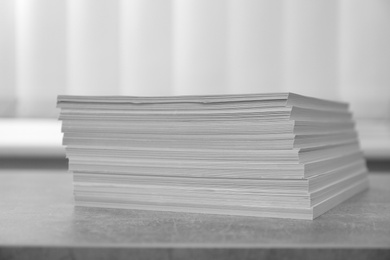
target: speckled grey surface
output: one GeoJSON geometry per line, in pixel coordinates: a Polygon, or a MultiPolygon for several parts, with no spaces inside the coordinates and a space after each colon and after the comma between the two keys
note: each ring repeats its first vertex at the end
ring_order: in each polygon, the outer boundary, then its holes
{"type": "Polygon", "coordinates": [[[301,253],[304,248],[312,250],[343,249],[347,248],[352,250],[367,249],[387,256],[390,248],[390,174],[370,174],[370,189],[329,211],[313,221],[195,214],[130,210],[87,208],[73,207],[72,174],[65,172],[44,172],[2,171],[0,175],[0,256],[11,256],[21,252],[18,248],[49,253],[41,250],[59,248],[68,254],[70,249],[73,254],[92,254],[88,249],[106,248],[105,254],[116,254],[128,250],[147,253],[153,248],[159,256],[172,256],[172,252],[190,254],[196,247],[204,250],[225,249],[259,250],[265,249],[281,253],[286,249],[301,253]],[[377,251],[380,247],[386,251],[377,251]]]}

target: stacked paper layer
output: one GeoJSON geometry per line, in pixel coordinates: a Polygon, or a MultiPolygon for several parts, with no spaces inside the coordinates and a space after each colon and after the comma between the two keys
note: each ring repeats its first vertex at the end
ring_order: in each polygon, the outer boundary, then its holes
{"type": "Polygon", "coordinates": [[[81,96],[58,96],[58,105],[61,109],[60,117],[70,170],[74,173],[74,189],[76,205],[83,206],[140,209],[286,218],[313,219],[340,203],[368,187],[366,166],[359,145],[352,116],[347,104],[306,97],[290,93],[275,93],[271,94],[153,97],[81,96]]]}

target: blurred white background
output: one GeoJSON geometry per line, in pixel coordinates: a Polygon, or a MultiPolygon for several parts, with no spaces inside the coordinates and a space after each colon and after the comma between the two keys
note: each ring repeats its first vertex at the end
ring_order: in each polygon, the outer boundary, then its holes
{"type": "MultiPolygon", "coordinates": [[[[154,0],[0,0],[0,118],[0,136],[21,141],[8,126],[16,121],[3,118],[57,118],[56,99],[58,94],[101,95],[166,95],[289,92],[350,102],[351,108],[361,124],[361,134],[366,150],[375,149],[370,153],[390,157],[390,1],[383,0],[154,0]]],[[[27,129],[35,122],[42,127],[42,140],[46,140],[50,134],[55,135],[43,121],[25,120],[27,129]]],[[[41,142],[35,133],[36,143],[41,142]]]]}

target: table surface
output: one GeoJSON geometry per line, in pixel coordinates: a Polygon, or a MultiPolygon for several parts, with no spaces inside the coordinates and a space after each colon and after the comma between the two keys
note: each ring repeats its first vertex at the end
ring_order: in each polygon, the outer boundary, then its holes
{"type": "Polygon", "coordinates": [[[298,220],[181,213],[132,210],[89,208],[73,207],[72,174],[65,171],[13,171],[0,171],[0,253],[2,248],[27,246],[28,247],[69,247],[142,248],[286,248],[343,248],[390,249],[390,174],[370,174],[370,189],[350,199],[314,220],[298,220]]]}

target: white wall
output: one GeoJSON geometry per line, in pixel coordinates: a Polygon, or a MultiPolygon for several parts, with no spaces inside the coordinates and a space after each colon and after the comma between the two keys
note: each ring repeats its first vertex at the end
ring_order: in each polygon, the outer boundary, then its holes
{"type": "Polygon", "coordinates": [[[282,86],[283,80],[281,76],[283,72],[282,62],[283,54],[282,50],[283,44],[283,0],[277,0],[271,1],[265,0],[230,0],[228,10],[228,58],[227,62],[228,70],[228,93],[235,93],[277,92],[282,90],[282,86]]]}
{"type": "Polygon", "coordinates": [[[390,1],[384,0],[366,1],[368,0],[343,0],[340,7],[341,11],[340,46],[339,52],[340,58],[340,94],[343,100],[351,102],[352,108],[358,116],[362,117],[377,118],[390,118],[390,8],[390,1]]]}
{"type": "Polygon", "coordinates": [[[16,83],[15,44],[15,17],[14,13],[15,7],[15,2],[12,0],[0,0],[0,116],[10,117],[15,115],[16,101],[16,92],[15,87],[16,83]]]}
{"type": "Polygon", "coordinates": [[[67,93],[77,95],[119,95],[119,0],[67,0],[67,50],[68,64],[67,62],[68,76],[67,93]]]}
{"type": "Polygon", "coordinates": [[[172,1],[140,0],[122,0],[120,3],[120,45],[119,49],[120,53],[120,90],[123,95],[149,96],[158,95],[169,95],[173,94],[172,52],[173,30],[172,1]]]}
{"type": "Polygon", "coordinates": [[[16,75],[17,113],[19,117],[34,117],[38,116],[51,117],[56,116],[58,111],[54,108],[56,104],[56,96],[60,93],[64,93],[66,88],[67,79],[66,70],[66,23],[65,2],[61,0],[36,0],[32,1],[16,0],[16,7],[16,75]]]}
{"type": "Polygon", "coordinates": [[[0,0],[0,108],[1,117],[16,113],[12,107],[17,99],[17,116],[22,117],[56,117],[55,103],[57,94],[103,95],[170,95],[244,93],[290,91],[324,98],[341,99],[352,103],[352,108],[359,117],[390,118],[390,104],[390,2],[385,0],[293,0],[109,0],[16,0],[0,0]]]}
{"type": "Polygon", "coordinates": [[[295,0],[293,1],[285,1],[284,8],[284,16],[283,59],[283,64],[284,68],[283,75],[283,87],[285,91],[299,93],[310,96],[332,99],[338,99],[339,76],[338,43],[339,15],[339,0],[319,0],[315,1],[305,0],[295,0]]]}
{"type": "Polygon", "coordinates": [[[175,0],[173,8],[173,18],[174,22],[173,29],[173,59],[174,81],[174,93],[180,95],[221,94],[226,93],[227,79],[227,5],[228,1],[222,0],[175,0]]]}

